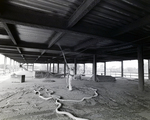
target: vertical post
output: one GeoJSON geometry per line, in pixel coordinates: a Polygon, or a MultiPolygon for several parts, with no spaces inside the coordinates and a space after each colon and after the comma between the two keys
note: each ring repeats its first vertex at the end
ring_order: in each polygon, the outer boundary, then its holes
{"type": "Polygon", "coordinates": [[[96,55],[93,55],[93,80],[96,81],[97,68],[97,61],[96,63],[97,60],[96,55]]]}
{"type": "Polygon", "coordinates": [[[13,59],[13,72],[15,71],[15,67],[14,64],[15,66],[14,62],[15,62],[13,59]]]}
{"type": "Polygon", "coordinates": [[[123,74],[123,61],[121,61],[121,77],[125,76],[123,74]]]}
{"type": "Polygon", "coordinates": [[[34,71],[34,64],[33,62],[32,71],[34,71]]]}
{"type": "Polygon", "coordinates": [[[106,62],[104,62],[104,76],[106,76],[106,62]]]}
{"type": "Polygon", "coordinates": [[[28,70],[28,62],[27,64],[27,72],[28,70]]]}
{"type": "Polygon", "coordinates": [[[144,70],[143,57],[143,46],[141,45],[139,45],[137,50],[138,52],[138,72],[139,82],[139,86],[138,86],[140,91],[143,91],[144,89],[144,70]]]}
{"type": "Polygon", "coordinates": [[[83,72],[85,75],[85,62],[83,65],[83,72]]]}
{"type": "Polygon", "coordinates": [[[150,60],[148,60],[148,78],[150,81],[150,60]]]}
{"type": "Polygon", "coordinates": [[[48,62],[47,64],[47,73],[48,71],[48,62]]]}
{"type": "Polygon", "coordinates": [[[53,64],[53,74],[54,72],[54,62],[53,64]]]}
{"type": "Polygon", "coordinates": [[[74,63],[75,69],[76,70],[74,71],[76,76],[77,72],[77,61],[75,57],[74,59],[74,63]]]}
{"type": "Polygon", "coordinates": [[[51,71],[51,61],[50,63],[50,73],[51,71]]]}
{"type": "Polygon", "coordinates": [[[11,66],[12,62],[12,59],[10,59],[10,64],[9,71],[11,74],[11,68],[12,64],[11,66]]]}
{"type": "Polygon", "coordinates": [[[7,58],[8,57],[4,56],[4,75],[6,72],[6,68],[7,58]]]}
{"type": "Polygon", "coordinates": [[[59,73],[59,61],[57,64],[57,73],[59,73]]]}
{"type": "Polygon", "coordinates": [[[16,60],[16,69],[18,72],[18,62],[16,60]]]}
{"type": "Polygon", "coordinates": [[[64,78],[66,75],[66,63],[64,63],[64,78]]]}

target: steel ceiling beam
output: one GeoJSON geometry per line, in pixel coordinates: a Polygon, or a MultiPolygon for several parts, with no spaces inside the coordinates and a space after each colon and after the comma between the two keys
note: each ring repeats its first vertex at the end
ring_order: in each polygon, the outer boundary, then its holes
{"type": "MultiPolygon", "coordinates": [[[[8,34],[10,38],[14,44],[15,45],[17,45],[17,43],[14,36],[7,23],[3,22],[3,25],[8,34]]],[[[20,48],[16,47],[16,48],[21,56],[22,56],[23,60],[25,60],[24,56],[21,54],[21,52],[20,48]]]]}
{"type": "Polygon", "coordinates": [[[1,42],[0,40],[0,46],[6,48],[4,47],[8,48],[6,47],[10,48],[8,47],[13,48],[18,48],[16,47],[21,48],[28,48],[33,49],[46,50],[51,50],[52,52],[56,52],[60,51],[57,49],[53,49],[47,48],[47,45],[45,44],[34,43],[26,42],[22,42],[16,45],[8,44],[5,42],[1,42]]]}
{"type": "Polygon", "coordinates": [[[72,27],[79,21],[93,8],[102,0],[84,0],[84,1],[73,14],[70,19],[68,23],[67,27],[72,27]]]}
{"type": "Polygon", "coordinates": [[[73,48],[75,52],[76,51],[77,51],[84,48],[89,48],[91,46],[96,44],[99,40],[95,39],[88,39],[86,40],[81,43],[80,43],[73,48]]]}
{"type": "Polygon", "coordinates": [[[128,25],[126,25],[123,27],[122,27],[111,33],[111,36],[114,37],[118,36],[131,31],[138,28],[142,27],[150,23],[150,15],[144,17],[140,19],[139,19],[136,21],[128,25]]]}
{"type": "MultiPolygon", "coordinates": [[[[61,33],[55,33],[51,36],[53,36],[53,38],[50,38],[49,41],[47,49],[48,49],[53,45],[61,39],[59,38],[62,38],[64,34],[65,33],[59,32],[61,33]]],[[[43,50],[41,53],[40,57],[39,55],[38,58],[34,61],[36,62],[42,55],[43,57],[43,54],[48,50],[43,50]]]]}
{"type": "Polygon", "coordinates": [[[0,14],[0,21],[11,24],[19,25],[23,25],[26,26],[39,28],[51,30],[58,32],[66,33],[71,34],[75,34],[84,36],[92,38],[100,39],[111,40],[119,42],[124,42],[122,41],[121,41],[109,38],[103,37],[101,37],[100,32],[94,32],[99,30],[95,29],[97,30],[94,30],[93,26],[90,26],[86,25],[87,28],[92,29],[91,31],[86,31],[88,30],[83,28],[85,27],[82,27],[82,29],[74,28],[75,29],[70,28],[66,28],[67,24],[67,21],[65,21],[61,18],[58,18],[54,16],[46,16],[43,14],[38,13],[36,12],[23,9],[23,10],[20,8],[15,7],[17,6],[9,6],[8,4],[8,8],[5,10],[5,14],[0,14]],[[17,13],[17,14],[15,13],[16,11],[17,13]],[[25,13],[26,15],[26,16],[24,15],[25,13]],[[40,17],[40,21],[39,19],[40,17]],[[31,19],[28,19],[29,18],[31,19]]]}

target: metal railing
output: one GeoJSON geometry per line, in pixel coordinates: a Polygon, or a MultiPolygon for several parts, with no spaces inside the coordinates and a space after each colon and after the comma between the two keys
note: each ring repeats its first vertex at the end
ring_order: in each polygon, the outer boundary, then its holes
{"type": "MultiPolygon", "coordinates": [[[[123,75],[123,77],[128,78],[138,78],[138,73],[136,72],[124,72],[123,75]]],[[[121,72],[119,71],[108,71],[107,70],[106,75],[109,75],[115,77],[121,77],[121,72]]],[[[148,79],[148,73],[144,73],[144,78],[147,79],[148,79]]],[[[97,73],[98,75],[102,75],[105,73],[102,71],[97,73]]]]}

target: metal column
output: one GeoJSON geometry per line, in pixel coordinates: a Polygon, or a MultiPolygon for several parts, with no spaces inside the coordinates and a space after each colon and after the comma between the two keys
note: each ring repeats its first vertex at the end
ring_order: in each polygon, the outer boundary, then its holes
{"type": "Polygon", "coordinates": [[[64,63],[64,78],[66,75],[66,63],[64,63]]]}
{"type": "Polygon", "coordinates": [[[57,73],[59,73],[59,61],[57,64],[57,73]]]}
{"type": "Polygon", "coordinates": [[[54,72],[54,62],[53,64],[53,74],[54,72]]]}
{"type": "Polygon", "coordinates": [[[150,60],[148,60],[148,78],[150,81],[150,60]]]}
{"type": "Polygon", "coordinates": [[[124,75],[123,72],[124,74],[123,69],[123,61],[121,61],[121,77],[125,76],[124,75]]]}
{"type": "Polygon", "coordinates": [[[75,68],[74,66],[75,69],[74,71],[76,76],[77,72],[77,61],[75,57],[74,62],[74,63],[75,68]]]}
{"type": "Polygon", "coordinates": [[[144,89],[144,70],[143,57],[143,46],[141,45],[139,45],[137,50],[138,52],[138,74],[139,82],[139,86],[138,87],[140,91],[143,91],[144,89]]]}
{"type": "Polygon", "coordinates": [[[48,62],[47,65],[47,73],[49,69],[48,68],[48,62]]]}
{"type": "Polygon", "coordinates": [[[6,68],[7,58],[8,57],[4,56],[4,75],[6,72],[6,68]]]}
{"type": "Polygon", "coordinates": [[[51,71],[51,62],[50,64],[50,73],[51,71]]]}
{"type": "Polygon", "coordinates": [[[83,65],[83,74],[85,74],[85,62],[83,65]]]}
{"type": "Polygon", "coordinates": [[[93,80],[96,81],[97,69],[97,61],[96,63],[97,60],[96,55],[93,55],[93,80]]]}
{"type": "Polygon", "coordinates": [[[106,62],[104,62],[104,76],[106,76],[106,62]]]}

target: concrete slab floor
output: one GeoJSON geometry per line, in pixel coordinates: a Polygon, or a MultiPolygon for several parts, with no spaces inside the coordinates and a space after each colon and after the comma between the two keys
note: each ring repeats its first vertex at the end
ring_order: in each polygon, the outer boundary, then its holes
{"type": "Polygon", "coordinates": [[[131,80],[121,78],[117,78],[117,82],[95,82],[87,80],[79,80],[73,81],[73,91],[70,91],[66,88],[65,79],[60,78],[32,79],[32,72],[26,72],[26,71],[20,74],[26,74],[26,83],[12,83],[10,79],[4,81],[0,83],[0,120],[71,120],[67,116],[61,115],[56,114],[55,110],[56,106],[54,100],[50,100],[46,101],[38,97],[33,91],[33,90],[39,86],[55,91],[55,94],[61,96],[65,99],[80,99],[83,97],[93,95],[93,92],[88,89],[90,87],[98,89],[99,96],[95,98],[78,103],[72,102],[63,102],[63,107],[59,110],[67,111],[79,117],[85,118],[91,120],[150,120],[150,115],[149,117],[150,109],[150,83],[148,80],[145,85],[145,92],[138,92],[138,82],[131,80]],[[51,82],[52,79],[56,82],[51,82]]]}

